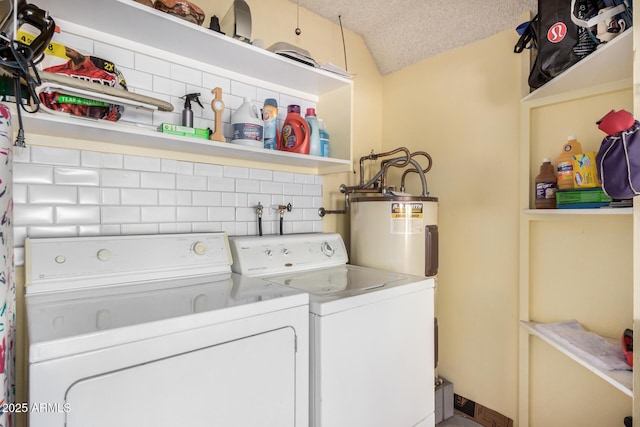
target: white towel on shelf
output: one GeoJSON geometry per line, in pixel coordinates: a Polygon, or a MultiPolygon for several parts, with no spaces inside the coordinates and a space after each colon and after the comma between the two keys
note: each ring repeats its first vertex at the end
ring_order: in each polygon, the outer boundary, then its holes
{"type": "Polygon", "coordinates": [[[535,327],[539,332],[577,355],[583,359],[588,361],[594,366],[602,370],[608,371],[617,370],[631,370],[632,368],[627,364],[620,344],[616,345],[614,340],[605,338],[598,335],[583,328],[581,324],[575,320],[548,324],[537,324],[535,327]]]}

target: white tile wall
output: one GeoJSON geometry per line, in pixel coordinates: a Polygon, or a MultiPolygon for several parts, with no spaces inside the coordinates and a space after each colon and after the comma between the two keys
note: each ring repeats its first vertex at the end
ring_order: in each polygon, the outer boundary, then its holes
{"type": "MultiPolygon", "coordinates": [[[[80,150],[33,146],[14,156],[14,187],[16,264],[20,265],[24,259],[23,245],[25,237],[70,236],[165,233],[179,233],[201,231],[225,231],[230,235],[258,234],[256,206],[260,201],[265,207],[263,218],[263,234],[279,233],[279,216],[276,205],[291,203],[294,210],[285,214],[284,233],[322,231],[322,220],[316,213],[322,202],[322,177],[312,175],[200,163],[80,150]]],[[[205,66],[196,68],[194,60],[182,61],[173,55],[168,61],[164,52],[142,48],[140,52],[127,49],[109,35],[93,40],[76,25],[72,34],[63,26],[55,40],[88,54],[92,54],[114,62],[127,80],[128,90],[172,102],[175,112],[147,112],[128,109],[121,120],[157,125],[163,122],[180,123],[180,115],[184,102],[181,97],[188,93],[199,92],[204,109],[193,103],[194,125],[203,128],[215,126],[213,113],[210,107],[213,87],[221,87],[226,108],[222,117],[224,134],[229,139],[233,114],[247,96],[259,107],[266,98],[275,98],[280,106],[278,117],[280,125],[286,116],[286,105],[299,104],[304,112],[308,107],[318,108],[315,102],[285,93],[235,80],[235,74],[217,75],[215,69],[205,66]]]]}
{"type": "Polygon", "coordinates": [[[263,234],[279,233],[279,214],[276,205],[291,203],[294,210],[285,214],[284,232],[322,232],[322,220],[317,213],[322,203],[322,177],[311,175],[133,156],[126,156],[78,150],[33,146],[27,148],[14,162],[14,185],[16,262],[19,266],[24,260],[23,247],[25,237],[48,237],[127,234],[179,233],[202,231],[224,231],[231,235],[258,234],[256,207],[259,201],[264,205],[263,220],[263,234]]]}

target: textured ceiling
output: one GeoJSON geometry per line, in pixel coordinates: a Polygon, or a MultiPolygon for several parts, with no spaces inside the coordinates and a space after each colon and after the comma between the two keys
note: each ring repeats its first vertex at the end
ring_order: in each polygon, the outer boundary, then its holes
{"type": "MultiPolygon", "coordinates": [[[[381,74],[388,74],[443,52],[486,38],[504,30],[513,29],[521,22],[523,12],[537,10],[537,0],[338,0],[299,0],[299,6],[338,24],[341,17],[343,27],[362,36],[376,63],[381,74]]],[[[289,0],[296,5],[298,0],[289,0]]]]}

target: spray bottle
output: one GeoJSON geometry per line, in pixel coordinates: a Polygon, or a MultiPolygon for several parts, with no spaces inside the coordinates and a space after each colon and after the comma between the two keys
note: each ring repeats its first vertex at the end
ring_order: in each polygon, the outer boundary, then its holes
{"type": "Polygon", "coordinates": [[[186,95],[180,98],[185,100],[184,108],[182,114],[181,125],[188,127],[193,127],[193,112],[191,108],[191,101],[196,101],[201,108],[204,108],[199,99],[200,93],[191,93],[186,95]]]}

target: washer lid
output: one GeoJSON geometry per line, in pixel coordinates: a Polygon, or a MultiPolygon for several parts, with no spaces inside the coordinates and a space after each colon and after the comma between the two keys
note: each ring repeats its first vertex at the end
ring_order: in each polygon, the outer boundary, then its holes
{"type": "Polygon", "coordinates": [[[336,267],[286,274],[264,278],[271,283],[291,287],[308,292],[310,299],[310,310],[316,314],[323,315],[367,304],[373,303],[397,296],[435,287],[434,279],[351,265],[345,265],[336,267]]]}
{"type": "Polygon", "coordinates": [[[36,362],[58,357],[81,353],[102,348],[164,335],[307,304],[308,294],[298,290],[231,273],[220,274],[146,281],[109,287],[26,295],[26,303],[30,344],[30,362],[36,362]]]}

